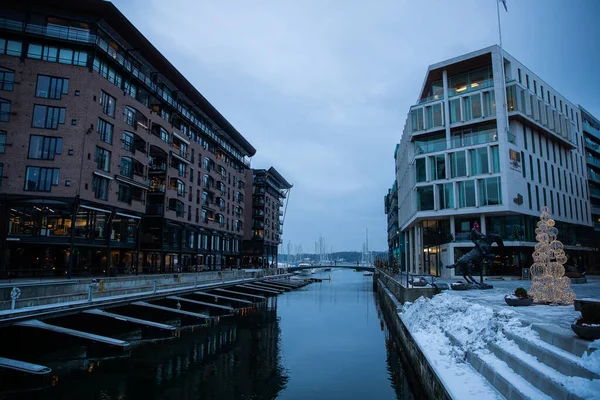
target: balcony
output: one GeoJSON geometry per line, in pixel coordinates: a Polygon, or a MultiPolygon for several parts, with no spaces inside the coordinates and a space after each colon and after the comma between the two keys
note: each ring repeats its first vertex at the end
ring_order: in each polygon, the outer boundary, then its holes
{"type": "Polygon", "coordinates": [[[590,139],[589,138],[585,138],[586,144],[586,148],[587,148],[596,152],[600,154],[600,145],[594,142],[590,139]]]}
{"type": "Polygon", "coordinates": [[[600,140],[600,130],[596,128],[589,124],[589,122],[585,121],[584,120],[583,129],[584,131],[590,134],[599,140],[600,140]]]}
{"type": "Polygon", "coordinates": [[[592,156],[588,154],[586,158],[586,160],[587,164],[591,165],[597,168],[600,168],[600,159],[592,156]]]}
{"type": "Polygon", "coordinates": [[[588,168],[588,179],[599,184],[600,184],[600,174],[588,168]]]}
{"type": "Polygon", "coordinates": [[[590,187],[590,196],[593,197],[600,199],[600,188],[590,187]]]}
{"type": "Polygon", "coordinates": [[[600,205],[591,205],[591,214],[594,215],[600,215],[600,205]]]}
{"type": "Polygon", "coordinates": [[[281,209],[280,208],[278,214],[279,212],[279,216],[283,216],[283,210],[281,209]]]}
{"type": "Polygon", "coordinates": [[[432,102],[445,99],[444,98],[444,94],[442,93],[434,95],[427,97],[421,98],[421,99],[417,101],[416,105],[421,105],[432,102]]]}
{"type": "Polygon", "coordinates": [[[166,183],[164,179],[158,179],[154,178],[156,179],[150,179],[149,184],[149,193],[165,193],[166,191],[166,183]]]}
{"type": "Polygon", "coordinates": [[[150,203],[146,205],[146,214],[163,216],[164,214],[164,203],[150,203]]]}

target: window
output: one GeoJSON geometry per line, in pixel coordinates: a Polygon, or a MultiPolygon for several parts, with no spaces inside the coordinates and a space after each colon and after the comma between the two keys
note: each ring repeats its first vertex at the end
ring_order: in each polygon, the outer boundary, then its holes
{"type": "Polygon", "coordinates": [[[130,107],[126,106],[125,108],[124,115],[124,122],[132,127],[136,125],[137,115],[137,111],[134,109],[130,107]]]}
{"type": "Polygon", "coordinates": [[[530,86],[529,77],[526,73],[526,85],[527,89],[530,89],[530,86]]]}
{"type": "Polygon", "coordinates": [[[451,178],[461,177],[467,175],[466,168],[466,159],[464,151],[458,151],[460,152],[450,153],[451,178]]]}
{"type": "Polygon", "coordinates": [[[521,83],[522,83],[521,69],[519,67],[518,69],[518,82],[521,83]]]}
{"type": "Polygon", "coordinates": [[[106,172],[110,172],[110,164],[111,152],[104,149],[100,147],[96,146],[95,151],[95,157],[94,159],[96,163],[98,169],[99,169],[106,172]]]}
{"type": "Polygon", "coordinates": [[[112,144],[113,129],[114,129],[113,125],[109,123],[104,120],[99,118],[98,121],[97,129],[99,133],[100,136],[100,140],[108,144],[112,144]]]}
{"type": "Polygon", "coordinates": [[[12,70],[0,67],[0,90],[11,91],[13,90],[14,78],[14,71],[12,70]]]}
{"type": "Polygon", "coordinates": [[[537,161],[538,181],[541,185],[542,181],[541,166],[541,164],[540,159],[537,159],[537,161]]]}
{"type": "Polygon", "coordinates": [[[427,129],[432,129],[430,128],[436,127],[443,126],[443,121],[442,102],[434,105],[426,107],[427,121],[427,129]]]}
{"type": "Polygon", "coordinates": [[[494,178],[490,178],[479,180],[479,201],[482,206],[502,204],[501,193],[501,184],[499,176],[494,178]]]}
{"type": "Polygon", "coordinates": [[[458,182],[459,207],[475,207],[475,185],[473,180],[468,181],[458,182]]]}
{"type": "Polygon", "coordinates": [[[62,152],[62,138],[56,137],[41,136],[35,135],[31,135],[30,139],[28,157],[31,159],[36,159],[53,160],[56,155],[60,155],[62,152]]]}
{"type": "Polygon", "coordinates": [[[481,97],[479,93],[470,96],[471,110],[471,117],[467,119],[475,118],[479,118],[482,117],[482,110],[481,97]]]}
{"type": "Polygon", "coordinates": [[[115,112],[116,101],[114,97],[110,96],[107,92],[101,91],[100,102],[101,107],[102,105],[102,112],[114,118],[115,112]]]}
{"type": "Polygon", "coordinates": [[[426,169],[425,158],[418,158],[415,163],[416,181],[417,182],[425,182],[426,180],[426,169]]]}
{"type": "Polygon", "coordinates": [[[59,168],[27,167],[26,171],[25,186],[25,191],[36,191],[49,192],[52,186],[58,185],[59,177],[59,168]]]}
{"type": "Polygon", "coordinates": [[[92,189],[94,192],[94,196],[96,199],[107,200],[108,194],[108,189],[109,179],[100,176],[94,175],[92,179],[92,189]]]}
{"type": "Polygon", "coordinates": [[[532,196],[531,189],[531,185],[528,181],[527,185],[528,195],[528,201],[529,209],[533,209],[532,206],[532,196]]]}
{"type": "Polygon", "coordinates": [[[440,209],[449,209],[454,208],[454,183],[447,183],[442,185],[437,185],[438,191],[438,195],[440,204],[439,205],[440,209]]]}
{"type": "Polygon", "coordinates": [[[7,100],[3,99],[0,98],[0,122],[9,122],[10,118],[11,102],[7,100]]]}
{"type": "Polygon", "coordinates": [[[27,57],[33,59],[65,64],[70,64],[78,66],[87,66],[87,52],[69,49],[37,44],[29,44],[27,57]]]}
{"type": "Polygon", "coordinates": [[[548,172],[548,167],[547,162],[544,162],[545,176],[545,184],[548,185],[549,185],[548,172]]]}
{"type": "Polygon", "coordinates": [[[0,39],[0,54],[4,54],[12,56],[21,56],[22,50],[22,43],[18,41],[14,41],[10,40],[0,39]]]}
{"type": "Polygon", "coordinates": [[[6,132],[2,131],[0,131],[0,154],[1,154],[5,153],[6,145],[6,136],[7,138],[6,132]]]}
{"type": "Polygon", "coordinates": [[[424,129],[423,108],[419,108],[411,111],[411,120],[412,132],[414,132],[419,131],[424,129]]]}
{"type": "Polygon", "coordinates": [[[121,139],[122,144],[122,148],[125,150],[133,153],[134,151],[134,136],[131,132],[123,131],[122,136],[122,141],[121,139]]]}
{"type": "Polygon", "coordinates": [[[531,155],[529,155],[530,167],[530,178],[533,182],[534,178],[534,168],[533,159],[531,155]]]}
{"type": "Polygon", "coordinates": [[[536,202],[537,210],[540,211],[540,201],[539,192],[539,188],[536,184],[535,189],[536,202]]]}
{"type": "Polygon", "coordinates": [[[120,164],[120,174],[126,177],[131,178],[133,177],[133,163],[131,158],[129,157],[121,157],[120,164]]]}
{"type": "Polygon", "coordinates": [[[450,102],[450,122],[452,123],[461,122],[462,120],[461,116],[460,99],[456,98],[458,99],[452,99],[450,102]]]}
{"type": "MultiPolygon", "coordinates": [[[[523,160],[522,167],[522,177],[525,178],[526,178],[526,170],[525,155],[523,151],[521,151],[521,159],[523,160]]],[[[511,151],[512,153],[512,150],[511,151]]]]}
{"type": "Polygon", "coordinates": [[[484,108],[485,116],[492,116],[496,114],[496,112],[495,95],[493,91],[483,92],[484,100],[484,108]]]}
{"type": "Polygon", "coordinates": [[[0,163],[0,187],[2,183],[3,169],[3,163],[0,163]]]}
{"type": "Polygon", "coordinates": [[[433,186],[429,185],[431,186],[417,187],[417,210],[421,211],[434,210],[434,199],[433,186]]]}
{"type": "Polygon", "coordinates": [[[481,147],[481,148],[470,150],[471,168],[471,175],[475,175],[484,174],[489,172],[488,160],[487,147],[481,147]]]}
{"type": "MultiPolygon", "coordinates": [[[[491,146],[492,162],[492,172],[495,173],[499,173],[500,171],[499,146],[491,146]]],[[[517,157],[520,155],[518,154],[520,153],[514,152],[517,157]]]]}
{"type": "Polygon", "coordinates": [[[129,204],[131,204],[132,200],[132,190],[131,186],[123,184],[119,184],[118,191],[118,201],[123,202],[129,204]]]}
{"type": "Polygon", "coordinates": [[[446,179],[445,168],[445,155],[438,155],[436,156],[430,157],[431,175],[431,180],[446,179]]]}
{"type": "Polygon", "coordinates": [[[67,94],[69,85],[69,79],[52,77],[43,75],[38,75],[37,82],[36,93],[36,97],[54,99],[61,99],[62,94],[67,94]]]}
{"type": "Polygon", "coordinates": [[[65,120],[66,108],[62,107],[53,107],[41,105],[34,105],[32,127],[37,128],[54,129],[58,129],[58,124],[64,124],[65,120]]]}
{"type": "Polygon", "coordinates": [[[526,151],[528,149],[527,136],[527,128],[524,128],[523,133],[524,147],[526,151]]]}

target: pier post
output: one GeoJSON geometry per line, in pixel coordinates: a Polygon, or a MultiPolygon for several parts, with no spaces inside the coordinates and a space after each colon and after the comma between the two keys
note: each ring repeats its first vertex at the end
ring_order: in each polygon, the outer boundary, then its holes
{"type": "Polygon", "coordinates": [[[10,294],[11,296],[11,308],[13,311],[16,307],[16,300],[20,297],[21,293],[21,291],[19,288],[15,287],[14,286],[10,294]]]}
{"type": "Polygon", "coordinates": [[[157,291],[157,282],[158,281],[154,280],[154,285],[153,292],[156,293],[157,291]]]}

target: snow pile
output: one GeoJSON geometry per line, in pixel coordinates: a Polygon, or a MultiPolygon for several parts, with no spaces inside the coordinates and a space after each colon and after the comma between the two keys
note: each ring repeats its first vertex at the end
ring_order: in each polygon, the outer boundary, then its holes
{"type": "MultiPolygon", "coordinates": [[[[507,339],[503,332],[507,331],[541,344],[538,333],[528,326],[523,326],[520,319],[522,315],[508,308],[491,307],[464,299],[451,292],[444,292],[429,299],[421,297],[413,303],[405,303],[399,315],[421,348],[452,395],[458,398],[494,398],[499,395],[484,378],[465,362],[468,350],[472,352],[508,376],[514,377],[513,384],[525,392],[529,392],[535,397],[544,398],[544,394],[531,387],[511,370],[506,363],[496,358],[488,349],[488,343],[494,343],[516,355],[521,359],[539,366],[553,380],[569,388],[583,398],[595,398],[600,391],[600,381],[562,375],[540,363],[531,355],[522,351],[515,343],[507,339]]],[[[591,370],[600,373],[600,350],[583,357],[581,364],[591,370]]],[[[600,347],[600,341],[596,341],[591,345],[600,347]]],[[[551,306],[535,306],[540,308],[551,306]]]]}

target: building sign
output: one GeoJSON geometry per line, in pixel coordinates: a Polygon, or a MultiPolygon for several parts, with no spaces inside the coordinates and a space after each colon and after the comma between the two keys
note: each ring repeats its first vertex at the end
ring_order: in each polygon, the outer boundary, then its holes
{"type": "Polygon", "coordinates": [[[515,150],[511,149],[509,150],[510,156],[510,160],[509,165],[511,170],[516,171],[520,173],[521,171],[521,160],[520,153],[515,150]]]}

